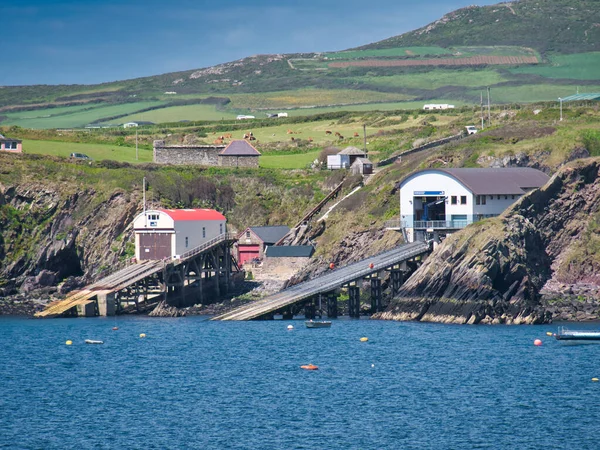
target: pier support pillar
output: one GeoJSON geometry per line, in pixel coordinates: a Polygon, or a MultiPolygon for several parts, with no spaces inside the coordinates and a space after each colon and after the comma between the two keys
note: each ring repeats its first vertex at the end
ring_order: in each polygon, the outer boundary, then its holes
{"type": "Polygon", "coordinates": [[[338,316],[338,296],[336,292],[332,292],[327,294],[327,317],[330,318],[337,318],[338,316]]]}
{"type": "Polygon", "coordinates": [[[92,317],[96,316],[96,302],[92,301],[93,302],[83,305],[78,305],[76,306],[77,310],[77,316],[82,317],[92,317]]]}
{"type": "Polygon", "coordinates": [[[349,316],[352,318],[360,318],[360,288],[355,285],[348,287],[349,297],[349,316]]]}
{"type": "Polygon", "coordinates": [[[305,305],[305,317],[307,320],[311,320],[315,319],[316,315],[316,309],[313,298],[307,303],[305,305]]]}
{"type": "Polygon", "coordinates": [[[392,296],[395,296],[399,291],[403,283],[403,272],[399,270],[392,270],[390,273],[391,282],[392,286],[392,296]]]}
{"type": "Polygon", "coordinates": [[[107,294],[98,294],[98,310],[99,316],[114,316],[116,308],[115,297],[115,293],[111,293],[107,294]]]}
{"type": "Polygon", "coordinates": [[[293,318],[293,313],[291,309],[292,308],[288,308],[282,312],[282,319],[285,320],[292,320],[293,318]]]}
{"type": "Polygon", "coordinates": [[[371,314],[382,311],[382,297],[381,280],[378,278],[371,278],[371,314]]]}

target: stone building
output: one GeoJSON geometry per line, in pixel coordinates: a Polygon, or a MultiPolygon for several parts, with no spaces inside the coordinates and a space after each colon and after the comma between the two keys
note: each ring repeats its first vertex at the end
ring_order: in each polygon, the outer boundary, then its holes
{"type": "Polygon", "coordinates": [[[260,153],[248,142],[244,140],[234,140],[228,146],[220,145],[201,145],[195,146],[187,145],[179,146],[181,145],[167,146],[163,140],[154,140],[154,148],[153,159],[155,163],[163,164],[184,165],[222,166],[233,167],[258,167],[260,153]]]}

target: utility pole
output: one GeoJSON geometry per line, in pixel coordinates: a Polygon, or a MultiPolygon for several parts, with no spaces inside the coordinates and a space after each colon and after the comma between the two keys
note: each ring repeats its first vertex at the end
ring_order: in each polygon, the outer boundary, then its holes
{"type": "Polygon", "coordinates": [[[488,126],[491,126],[491,120],[490,103],[490,88],[488,85],[487,90],[488,110],[488,126]]]}
{"type": "Polygon", "coordinates": [[[138,159],[138,131],[136,128],[136,162],[138,159]]]}
{"type": "Polygon", "coordinates": [[[367,143],[366,138],[367,140],[366,133],[366,124],[363,124],[363,128],[364,144],[364,151],[366,155],[367,153],[367,143]]]}
{"type": "Polygon", "coordinates": [[[482,131],[484,128],[484,119],[483,102],[483,92],[480,92],[480,99],[481,117],[481,125],[482,131]]]}

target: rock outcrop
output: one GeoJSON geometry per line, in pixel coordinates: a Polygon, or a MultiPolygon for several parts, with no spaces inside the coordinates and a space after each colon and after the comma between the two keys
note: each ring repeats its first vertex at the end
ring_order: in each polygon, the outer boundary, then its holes
{"type": "Polygon", "coordinates": [[[405,284],[388,309],[374,318],[469,324],[486,323],[528,324],[547,323],[554,319],[598,319],[597,296],[600,277],[595,275],[600,267],[600,257],[595,250],[600,238],[595,236],[600,229],[600,159],[588,159],[578,161],[562,169],[543,187],[525,196],[501,216],[474,224],[446,239],[405,284]],[[584,280],[588,283],[587,297],[575,299],[581,304],[587,304],[586,308],[573,308],[573,302],[556,290],[541,296],[545,285],[556,283],[574,285],[584,280]]]}

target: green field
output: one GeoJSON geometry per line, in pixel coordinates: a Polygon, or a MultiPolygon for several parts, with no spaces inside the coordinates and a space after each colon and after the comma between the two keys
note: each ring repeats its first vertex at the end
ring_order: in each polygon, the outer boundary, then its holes
{"type": "MultiPolygon", "coordinates": [[[[559,55],[551,57],[549,64],[544,65],[514,68],[510,70],[513,73],[539,75],[548,78],[560,78],[580,80],[598,80],[600,77],[600,52],[585,53],[568,55],[559,55]]],[[[591,92],[586,86],[585,91],[591,92]]]]}
{"type": "Polygon", "coordinates": [[[320,151],[309,151],[309,152],[300,154],[280,155],[264,155],[259,158],[259,163],[261,168],[278,169],[303,169],[310,165],[319,155],[320,151]]]}
{"type": "Polygon", "coordinates": [[[404,47],[380,49],[358,50],[352,50],[329,53],[325,53],[321,56],[330,60],[343,60],[361,58],[391,57],[410,56],[437,55],[448,54],[452,53],[451,49],[447,49],[440,47],[432,46],[430,47],[404,47]]]}
{"type": "Polygon", "coordinates": [[[135,147],[123,147],[112,145],[73,143],[54,141],[30,140],[23,140],[23,153],[40,154],[67,157],[72,153],[82,153],[87,155],[94,160],[104,160],[108,159],[118,161],[135,163],[136,162],[150,162],[154,159],[152,150],[138,149],[138,158],[136,161],[136,152],[135,147]]]}
{"type": "Polygon", "coordinates": [[[150,121],[156,123],[161,123],[176,122],[184,120],[208,120],[235,119],[236,113],[229,111],[218,111],[214,105],[204,105],[201,104],[197,105],[175,106],[158,109],[141,113],[137,113],[118,119],[122,123],[136,121],[150,121]]]}
{"type": "MultiPolygon", "coordinates": [[[[499,87],[491,89],[491,95],[492,103],[515,103],[558,100],[559,97],[565,97],[576,93],[575,86],[563,85],[552,85],[540,84],[538,85],[532,85],[509,87],[499,87]]],[[[596,86],[586,86],[586,90],[590,92],[600,92],[600,85],[596,86]]],[[[472,95],[477,96],[481,93],[478,89],[477,91],[471,91],[472,95]]]]}
{"type": "Polygon", "coordinates": [[[363,84],[379,86],[388,86],[415,89],[426,89],[428,90],[440,88],[446,86],[464,86],[468,87],[477,86],[487,86],[503,82],[509,79],[498,72],[490,69],[478,70],[443,70],[435,69],[427,72],[410,74],[411,73],[386,76],[374,76],[352,77],[350,79],[363,84]]]}
{"type": "MultiPolygon", "coordinates": [[[[4,113],[7,118],[0,124],[4,126],[15,125],[27,128],[47,129],[54,128],[70,128],[83,127],[100,119],[130,113],[141,109],[164,104],[161,102],[139,102],[135,103],[130,103],[105,106],[87,106],[88,110],[80,105],[68,107],[42,109],[31,111],[22,111],[18,112],[4,113]]],[[[110,122],[117,123],[122,123],[127,122],[122,119],[116,119],[110,122]]]]}

